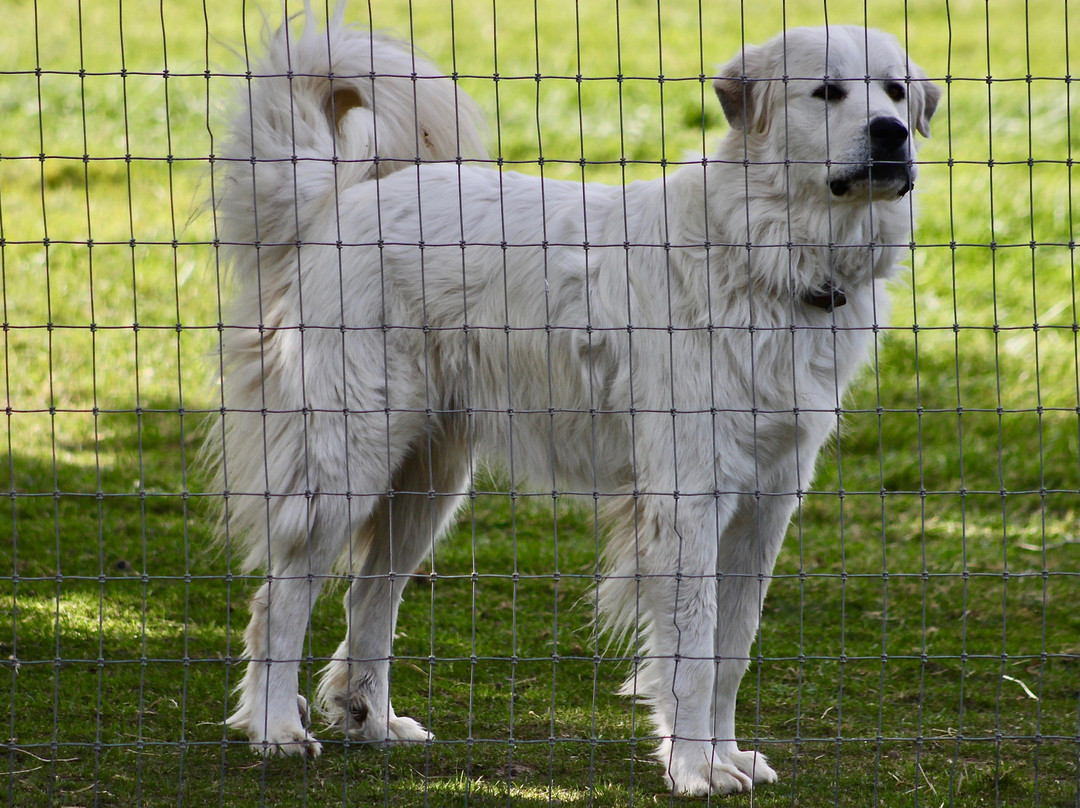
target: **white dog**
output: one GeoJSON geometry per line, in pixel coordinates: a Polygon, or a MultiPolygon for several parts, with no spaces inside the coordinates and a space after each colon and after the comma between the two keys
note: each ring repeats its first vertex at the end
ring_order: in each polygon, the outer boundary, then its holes
{"type": "Polygon", "coordinates": [[[909,248],[915,129],[925,136],[940,93],[887,34],[853,27],[790,30],[761,47],[750,47],[723,68],[714,85],[731,129],[714,158],[685,165],[661,179],[618,187],[545,180],[497,169],[484,161],[483,129],[473,105],[444,74],[398,43],[345,26],[338,15],[321,31],[308,13],[303,32],[279,31],[246,86],[218,167],[218,224],[234,270],[235,295],[222,348],[223,419],[217,443],[227,536],[268,579],[253,598],[245,642],[249,662],[230,723],[266,754],[320,754],[297,678],[310,609],[335,564],[346,559],[348,632],[321,680],[317,697],[331,727],[361,741],[426,741],[427,730],[392,709],[387,685],[398,604],[409,577],[449,527],[478,461],[500,462],[542,486],[600,497],[610,524],[600,602],[610,630],[635,633],[640,658],[624,690],[648,704],[659,738],[658,756],[672,790],[690,794],[737,792],[777,778],[762,754],[736,747],[735,703],[776,556],[793,510],[810,485],[817,453],[837,424],[843,394],[887,315],[886,283],[909,248]]]}

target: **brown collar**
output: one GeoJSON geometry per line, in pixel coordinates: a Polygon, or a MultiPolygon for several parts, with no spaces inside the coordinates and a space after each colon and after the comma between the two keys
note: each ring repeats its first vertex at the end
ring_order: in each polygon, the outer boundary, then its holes
{"type": "Polygon", "coordinates": [[[827,313],[846,304],[846,296],[843,290],[833,285],[832,281],[826,280],[822,285],[803,294],[801,301],[806,304],[821,309],[827,313]]]}

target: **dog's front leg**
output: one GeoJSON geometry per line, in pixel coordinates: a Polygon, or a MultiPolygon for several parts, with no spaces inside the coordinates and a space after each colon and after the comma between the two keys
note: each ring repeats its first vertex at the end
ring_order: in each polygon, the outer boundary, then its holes
{"type": "Polygon", "coordinates": [[[773,495],[761,497],[743,495],[726,532],[721,536],[718,551],[716,670],[713,704],[713,736],[715,740],[715,759],[738,770],[752,783],[773,783],[778,777],[762,753],[739,750],[736,740],[735,717],[737,691],[748,666],[750,650],[758,629],[762,604],[768,588],[774,564],[796,501],[795,496],[773,495]]]}
{"type": "Polygon", "coordinates": [[[747,791],[754,781],[719,752],[726,751],[714,741],[713,704],[717,670],[716,656],[718,577],[718,538],[725,533],[736,506],[731,496],[718,497],[686,497],[675,502],[661,497],[642,504],[638,528],[654,535],[639,535],[640,603],[645,623],[644,660],[627,686],[650,703],[661,740],[657,753],[673,792],[694,795],[747,791]]]}

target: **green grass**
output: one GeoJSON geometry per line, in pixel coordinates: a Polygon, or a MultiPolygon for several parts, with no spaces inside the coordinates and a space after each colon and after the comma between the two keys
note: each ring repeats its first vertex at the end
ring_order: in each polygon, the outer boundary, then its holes
{"type": "MultiPolygon", "coordinates": [[[[598,531],[590,510],[550,500],[483,493],[406,599],[393,667],[397,710],[427,722],[439,739],[428,748],[371,750],[326,737],[326,753],[317,761],[258,761],[223,727],[252,582],[229,574],[229,556],[210,543],[212,517],[194,461],[205,411],[216,406],[207,359],[216,349],[219,297],[208,167],[224,104],[239,80],[204,72],[243,72],[244,42],[257,43],[262,18],[185,3],[108,3],[7,3],[0,59],[0,219],[6,445],[0,586],[10,627],[0,629],[0,776],[8,805],[618,805],[667,803],[640,711],[612,693],[630,666],[590,629],[598,531]]],[[[895,318],[875,363],[849,397],[850,413],[793,525],[771,589],[754,665],[741,690],[740,735],[759,739],[782,777],[751,800],[761,806],[1073,806],[1080,804],[1080,473],[1076,255],[1080,95],[1062,79],[1079,73],[1077,12],[1062,3],[906,3],[829,2],[829,21],[866,23],[894,31],[947,91],[923,155],[922,207],[910,280],[897,288],[895,318]]],[[[747,41],[762,41],[783,25],[823,23],[821,4],[756,3],[742,19],[734,6],[673,0],[597,3],[419,2],[377,5],[369,22],[408,35],[461,80],[488,113],[500,156],[531,174],[613,182],[660,176],[669,162],[709,148],[725,127],[704,76],[747,41]]],[[[318,604],[309,649],[314,660],[330,654],[344,628],[336,593],[318,604]]]]}

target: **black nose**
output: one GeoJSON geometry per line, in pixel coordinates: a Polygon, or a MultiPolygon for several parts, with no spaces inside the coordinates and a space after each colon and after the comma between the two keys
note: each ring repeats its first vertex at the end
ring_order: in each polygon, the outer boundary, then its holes
{"type": "Polygon", "coordinates": [[[872,150],[876,152],[894,152],[900,149],[906,142],[909,136],[908,128],[899,120],[891,117],[879,117],[871,120],[868,126],[868,132],[871,144],[872,150]]]}

